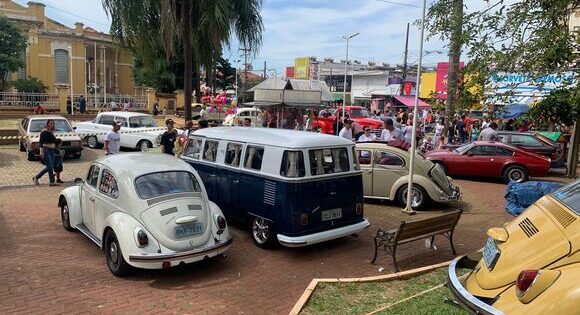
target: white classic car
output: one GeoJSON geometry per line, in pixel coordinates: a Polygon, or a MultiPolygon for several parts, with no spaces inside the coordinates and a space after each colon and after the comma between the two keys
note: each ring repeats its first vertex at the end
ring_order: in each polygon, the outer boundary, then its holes
{"type": "Polygon", "coordinates": [[[196,171],[186,163],[174,157],[163,154],[127,153],[101,158],[92,163],[85,180],[76,179],[77,185],[64,189],[60,194],[58,204],[60,208],[63,227],[70,231],[77,230],[81,232],[103,249],[109,269],[115,276],[122,276],[131,271],[132,267],[151,269],[169,268],[181,264],[190,263],[223,254],[229,247],[232,241],[225,219],[219,207],[208,199],[206,191],[196,171]]]}
{"type": "Polygon", "coordinates": [[[82,149],[80,136],[75,134],[75,131],[66,118],[56,115],[32,115],[24,118],[19,125],[19,147],[21,152],[26,152],[27,158],[30,162],[34,160],[39,156],[40,149],[39,142],[39,136],[46,124],[48,120],[54,120],[55,126],[54,135],[62,141],[60,148],[65,151],[66,155],[71,155],[76,158],[80,158],[82,149]]]}
{"type": "Polygon", "coordinates": [[[230,114],[225,117],[223,124],[225,126],[237,126],[242,124],[245,119],[251,119],[251,127],[262,127],[262,113],[260,109],[249,107],[245,108],[239,108],[235,114],[230,114]]]}
{"type": "Polygon", "coordinates": [[[138,149],[144,152],[150,148],[159,146],[164,129],[158,126],[153,116],[148,114],[133,112],[112,111],[99,113],[93,121],[85,122],[74,124],[77,133],[85,134],[84,138],[90,148],[98,148],[102,146],[106,135],[112,128],[113,122],[122,122],[120,143],[121,147],[138,149]]]}

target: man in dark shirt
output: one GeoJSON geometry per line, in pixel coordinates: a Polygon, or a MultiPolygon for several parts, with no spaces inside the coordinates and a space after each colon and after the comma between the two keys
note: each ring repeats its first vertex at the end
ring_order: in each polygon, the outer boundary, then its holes
{"type": "Polygon", "coordinates": [[[458,134],[459,142],[461,143],[465,142],[466,138],[465,128],[466,128],[464,121],[465,117],[466,116],[463,116],[459,119],[458,120],[456,125],[456,129],[458,134]]]}
{"type": "Polygon", "coordinates": [[[161,138],[161,152],[166,154],[173,155],[175,154],[174,150],[175,143],[174,145],[177,135],[176,131],[174,128],[174,121],[171,119],[167,119],[166,122],[167,129],[161,138]]]}

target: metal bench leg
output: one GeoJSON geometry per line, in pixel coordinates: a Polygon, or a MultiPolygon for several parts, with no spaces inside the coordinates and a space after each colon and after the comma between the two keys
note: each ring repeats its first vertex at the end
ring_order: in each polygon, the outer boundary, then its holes
{"type": "Polygon", "coordinates": [[[457,255],[456,251],[454,247],[453,238],[453,231],[449,232],[448,238],[450,242],[451,247],[453,256],[456,256],[457,255]]]}
{"type": "Polygon", "coordinates": [[[399,272],[398,263],[397,265],[396,256],[396,245],[391,247],[390,248],[390,249],[393,261],[394,266],[394,270],[395,272],[399,272]]]}
{"type": "Polygon", "coordinates": [[[375,237],[374,240],[374,254],[373,258],[371,262],[371,264],[375,264],[375,263],[377,256],[378,248],[379,246],[377,242],[377,237],[375,237]]]}

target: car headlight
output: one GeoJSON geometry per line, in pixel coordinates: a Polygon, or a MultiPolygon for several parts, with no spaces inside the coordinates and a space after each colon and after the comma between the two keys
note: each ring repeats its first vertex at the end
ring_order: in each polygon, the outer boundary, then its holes
{"type": "Polygon", "coordinates": [[[72,147],[76,147],[81,145],[81,142],[79,141],[71,141],[71,145],[72,147]]]}

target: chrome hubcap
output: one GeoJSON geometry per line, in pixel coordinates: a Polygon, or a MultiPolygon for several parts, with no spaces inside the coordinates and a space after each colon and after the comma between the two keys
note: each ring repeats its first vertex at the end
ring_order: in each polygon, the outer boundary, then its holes
{"type": "Polygon", "coordinates": [[[150,149],[149,148],[147,141],[143,141],[141,142],[141,146],[140,148],[141,152],[146,152],[150,149]]]}
{"type": "Polygon", "coordinates": [[[113,263],[117,264],[118,260],[118,248],[116,242],[111,242],[109,250],[109,255],[113,263]]]}
{"type": "MultiPolygon", "coordinates": [[[[423,196],[421,192],[416,188],[413,188],[412,190],[411,207],[417,207],[421,205],[423,201],[423,196]]],[[[406,189],[404,189],[403,196],[403,200],[406,205],[407,202],[407,198],[408,190],[406,189]]]]}
{"type": "Polygon", "coordinates": [[[252,228],[254,237],[257,242],[261,244],[265,243],[268,239],[269,235],[269,225],[267,221],[262,218],[256,218],[253,223],[253,227],[252,228]]]}
{"type": "Polygon", "coordinates": [[[509,176],[508,176],[510,180],[517,182],[521,182],[522,181],[524,176],[522,172],[523,171],[517,170],[512,170],[511,172],[510,170],[509,176]]]}
{"type": "Polygon", "coordinates": [[[87,141],[88,141],[89,148],[90,147],[96,147],[97,145],[97,141],[96,137],[89,137],[87,141]]]}

